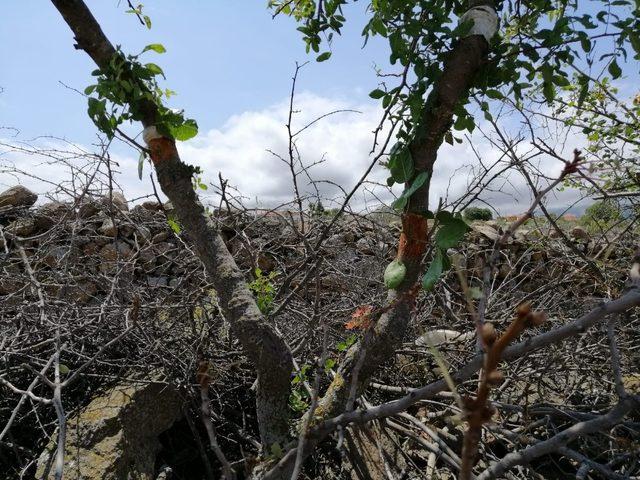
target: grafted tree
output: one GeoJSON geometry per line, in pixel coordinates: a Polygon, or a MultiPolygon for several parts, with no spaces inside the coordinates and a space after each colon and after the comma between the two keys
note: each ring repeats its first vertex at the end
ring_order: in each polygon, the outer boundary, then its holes
{"type": "Polygon", "coordinates": [[[199,257],[203,262],[215,287],[222,312],[233,327],[247,354],[257,368],[258,378],[257,410],[263,443],[267,446],[286,440],[288,429],[288,396],[292,366],[291,354],[283,339],[278,335],[259,310],[243,276],[198,199],[192,185],[193,168],[181,161],[176,148],[176,139],[169,129],[173,125],[179,129],[188,124],[182,118],[174,122],[166,108],[159,107],[144,81],[143,76],[128,68],[127,60],[112,45],[83,1],[79,0],[54,0],[54,4],[74,33],[76,47],[85,51],[105,74],[120,66],[123,70],[122,80],[130,82],[131,89],[122,89],[120,101],[128,106],[132,120],[139,120],[145,128],[144,136],[148,146],[148,153],[154,165],[161,188],[173,204],[178,218],[190,235],[199,257]]]}
{"type": "MultiPolygon", "coordinates": [[[[494,2],[487,0],[470,0],[468,4],[450,1],[378,0],[369,5],[364,36],[380,35],[389,39],[391,63],[400,65],[395,84],[382,83],[370,96],[380,100],[397,142],[388,150],[389,138],[377,145],[389,171],[389,185],[404,184],[404,191],[393,204],[403,217],[396,258],[385,271],[386,304],[368,312],[367,328],[360,340],[350,347],[327,390],[321,393],[301,425],[303,445],[290,439],[289,400],[293,367],[292,354],[285,340],[258,307],[244,277],[193,189],[192,178],[198,171],[180,159],[175,141],[188,139],[197,133],[197,124],[164,107],[154,78],[163,72],[154,64],[141,65],[136,56],[127,55],[114,47],[82,0],[51,0],[75,35],[76,48],[85,51],[97,65],[98,84],[88,88],[90,117],[107,136],[121,135],[117,125],[126,120],[142,122],[145,145],[141,153],[150,157],[162,190],[172,202],[177,216],[215,288],[219,306],[257,372],[257,415],[265,460],[253,475],[266,478],[289,477],[295,466],[329,434],[342,427],[391,415],[450,386],[445,380],[415,390],[403,398],[376,408],[353,411],[355,400],[403,341],[421,288],[429,292],[451,264],[447,250],[457,245],[468,229],[459,212],[446,211],[429,205],[429,192],[442,142],[462,142],[455,132],[474,129],[476,122],[471,106],[475,102],[488,120],[493,121],[492,110],[506,104],[518,109],[528,99],[554,107],[559,102],[579,113],[590,100],[590,90],[603,87],[603,80],[589,72],[604,64],[612,78],[621,77],[620,57],[640,54],[638,6],[624,0],[602,3],[603,11],[568,1],[494,2]],[[273,449],[285,453],[274,462],[273,449]],[[108,107],[113,105],[123,108],[116,115],[108,107]],[[433,259],[425,269],[427,255],[433,259]],[[499,11],[503,21],[499,29],[499,11]]],[[[512,359],[574,335],[608,315],[621,312],[640,303],[636,284],[622,299],[607,303],[571,324],[517,345],[509,346],[523,330],[542,318],[527,308],[518,312],[513,328],[497,339],[482,322],[485,297],[471,314],[482,351],[452,377],[453,381],[462,381],[484,368],[478,398],[465,406],[475,433],[491,416],[486,402],[491,383],[499,380],[498,361],[512,359]]],[[[319,62],[329,60],[330,52],[320,53],[323,39],[334,43],[333,32],[341,33],[347,0],[286,0],[270,3],[275,12],[295,16],[309,49],[319,53],[319,62]]],[[[546,188],[534,189],[535,199],[528,212],[511,225],[495,245],[495,251],[487,263],[488,277],[497,266],[497,250],[528,219],[547,193],[579,170],[585,159],[576,153],[546,188]]],[[[470,478],[478,439],[469,435],[461,473],[461,478],[470,478]]],[[[614,410],[616,422],[638,404],[637,397],[628,397],[614,410]]],[[[148,49],[159,51],[164,47],[151,44],[148,49]]],[[[505,468],[522,460],[514,457],[505,468]]],[[[581,128],[594,130],[593,124],[581,128]]]]}

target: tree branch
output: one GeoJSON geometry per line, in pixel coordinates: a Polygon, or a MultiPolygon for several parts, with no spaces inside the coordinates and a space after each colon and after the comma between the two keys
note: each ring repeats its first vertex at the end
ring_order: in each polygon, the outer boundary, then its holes
{"type": "MultiPolygon", "coordinates": [[[[286,440],[288,433],[288,400],[292,367],[291,355],[285,343],[260,312],[242,274],[218,233],[214,224],[206,215],[204,209],[192,187],[192,169],[181,161],[173,139],[163,137],[151,139],[149,143],[150,153],[162,190],[171,201],[179,219],[194,245],[196,253],[204,265],[217,293],[219,305],[224,316],[231,325],[243,346],[245,353],[256,367],[258,376],[257,411],[262,441],[266,446],[286,440]]],[[[98,23],[82,0],[51,0],[75,35],[76,48],[84,50],[100,68],[107,67],[116,51],[101,29],[98,23]]],[[[129,98],[128,102],[142,112],[144,128],[154,127],[158,107],[150,100],[129,98]]]]}

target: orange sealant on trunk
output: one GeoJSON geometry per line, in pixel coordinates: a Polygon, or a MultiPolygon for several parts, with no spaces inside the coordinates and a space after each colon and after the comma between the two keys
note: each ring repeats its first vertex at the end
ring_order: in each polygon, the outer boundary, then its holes
{"type": "Polygon", "coordinates": [[[151,139],[148,144],[150,151],[150,156],[154,164],[156,164],[173,158],[177,158],[178,154],[176,147],[175,141],[171,139],[163,137],[151,139]]]}
{"type": "Polygon", "coordinates": [[[419,261],[426,250],[428,228],[427,219],[420,215],[412,213],[404,213],[402,220],[403,229],[399,241],[399,245],[397,259],[401,261],[410,260],[419,261]]]}

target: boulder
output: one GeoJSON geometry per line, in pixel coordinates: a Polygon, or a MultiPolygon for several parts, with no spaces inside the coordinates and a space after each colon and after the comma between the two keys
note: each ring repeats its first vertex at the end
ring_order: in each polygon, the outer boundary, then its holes
{"type": "Polygon", "coordinates": [[[112,195],[107,194],[102,197],[102,203],[107,206],[111,204],[118,209],[122,211],[128,211],[129,209],[127,201],[123,194],[115,191],[110,194],[112,195]]]}
{"type": "MultiPolygon", "coordinates": [[[[113,274],[118,268],[122,267],[122,264],[130,259],[132,255],[132,251],[129,245],[123,241],[118,241],[105,244],[98,253],[101,260],[99,267],[100,272],[107,274],[113,274]]],[[[133,267],[130,264],[128,268],[133,267]]]]}
{"type": "Polygon", "coordinates": [[[500,238],[500,234],[497,230],[487,223],[478,221],[475,221],[470,224],[471,229],[475,232],[488,239],[492,242],[494,242],[500,238]]]}
{"type": "Polygon", "coordinates": [[[55,245],[47,248],[42,258],[42,262],[52,268],[63,268],[65,262],[74,262],[81,258],[81,253],[78,247],[71,247],[67,245],[55,245]]]}
{"type": "Polygon", "coordinates": [[[0,207],[30,207],[38,200],[38,196],[25,187],[20,185],[17,185],[6,190],[0,193],[0,207]]]}
{"type": "Polygon", "coordinates": [[[356,242],[356,249],[361,253],[365,255],[374,255],[375,251],[371,241],[369,237],[363,237],[356,242]]]}
{"type": "MultiPolygon", "coordinates": [[[[157,437],[172,426],[182,415],[182,401],[176,390],[161,383],[147,382],[131,382],[114,388],[93,400],[83,409],[70,415],[67,422],[67,432],[64,463],[64,478],[90,480],[119,480],[124,479],[151,480],[156,478],[155,465],[156,455],[162,447],[157,437]]],[[[38,460],[36,479],[53,479],[57,437],[56,433],[38,460]]]]}
{"type": "Polygon", "coordinates": [[[159,232],[152,237],[151,242],[155,244],[159,243],[164,242],[170,237],[170,233],[168,231],[164,230],[160,232],[159,232]]]}
{"type": "Polygon", "coordinates": [[[10,233],[16,235],[20,237],[26,237],[32,235],[36,230],[36,219],[28,217],[22,217],[24,218],[19,218],[10,224],[7,229],[10,233]]]}
{"type": "Polygon", "coordinates": [[[115,237],[117,235],[118,229],[111,218],[105,218],[102,224],[97,230],[103,235],[111,237],[115,237]]]}
{"type": "Polygon", "coordinates": [[[159,202],[155,201],[146,201],[141,204],[142,208],[149,211],[161,211],[163,207],[159,202]]]}
{"type": "Polygon", "coordinates": [[[134,234],[135,234],[137,240],[141,243],[145,244],[151,241],[152,236],[151,231],[151,230],[143,225],[137,225],[135,228],[134,234]]]}
{"type": "Polygon", "coordinates": [[[65,290],[65,297],[76,303],[81,303],[83,304],[88,302],[95,296],[97,292],[97,288],[96,284],[90,281],[86,280],[85,281],[81,281],[76,285],[71,286],[65,290]]]}
{"type": "Polygon", "coordinates": [[[44,231],[48,230],[59,221],[60,221],[69,210],[69,205],[62,202],[55,201],[43,205],[36,210],[35,214],[36,226],[39,231],[44,231]]]}
{"type": "Polygon", "coordinates": [[[588,233],[584,228],[577,226],[571,230],[571,237],[577,240],[584,240],[588,241],[590,239],[590,235],[588,233]]]}
{"type": "Polygon", "coordinates": [[[86,199],[80,204],[78,212],[78,216],[83,219],[91,218],[92,217],[100,212],[100,204],[95,200],[91,198],[86,199]]]}

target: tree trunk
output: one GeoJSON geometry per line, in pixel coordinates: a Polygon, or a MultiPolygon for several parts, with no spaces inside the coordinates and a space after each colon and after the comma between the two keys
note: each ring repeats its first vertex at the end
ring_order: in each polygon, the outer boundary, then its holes
{"type": "MultiPolygon", "coordinates": [[[[337,415],[345,409],[354,378],[353,374],[358,363],[362,365],[357,375],[357,392],[363,391],[372,375],[376,372],[383,362],[388,361],[403,340],[415,302],[414,287],[419,280],[422,269],[422,259],[427,247],[427,221],[423,214],[428,208],[429,186],[438,150],[452,124],[454,109],[458,102],[467,95],[475,76],[485,61],[489,48],[488,42],[483,35],[470,35],[460,40],[450,52],[441,75],[427,99],[421,122],[424,131],[409,145],[414,161],[416,176],[423,172],[429,172],[429,180],[410,197],[408,208],[402,215],[402,228],[396,260],[403,262],[407,269],[404,281],[397,290],[390,290],[387,301],[390,308],[380,318],[374,327],[372,333],[350,348],[334,380],[320,403],[316,414],[326,418],[337,415]],[[360,358],[366,355],[364,362],[360,358]]],[[[469,9],[482,5],[494,7],[486,2],[471,0],[469,9]]]]}
{"type": "MultiPolygon", "coordinates": [[[[207,216],[192,186],[192,169],[181,161],[176,148],[175,140],[167,138],[156,138],[149,141],[150,154],[162,190],[172,202],[179,220],[193,243],[198,256],[203,263],[217,293],[219,305],[225,318],[231,325],[242,345],[245,353],[256,368],[258,377],[257,414],[263,446],[268,450],[273,443],[283,444],[287,440],[289,413],[288,400],[291,382],[292,362],[291,354],[286,344],[260,312],[242,274],[211,221],[207,216]]],[[[102,31],[98,23],[82,0],[51,0],[74,34],[77,48],[85,51],[99,67],[105,68],[117,52],[102,31]]],[[[142,122],[145,128],[154,126],[157,115],[157,106],[151,101],[130,98],[126,100],[144,114],[142,122]]],[[[131,79],[143,87],[138,78],[131,79]]]]}

